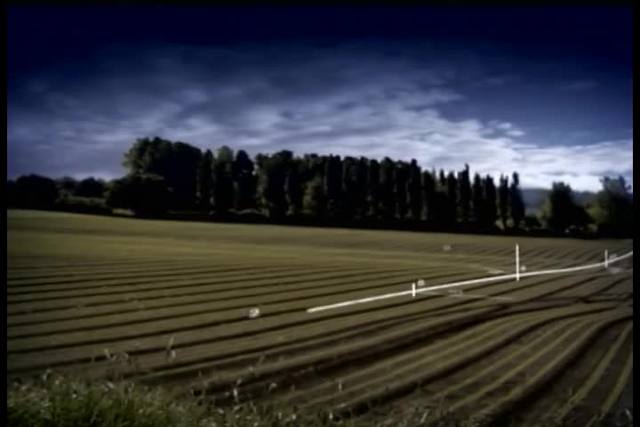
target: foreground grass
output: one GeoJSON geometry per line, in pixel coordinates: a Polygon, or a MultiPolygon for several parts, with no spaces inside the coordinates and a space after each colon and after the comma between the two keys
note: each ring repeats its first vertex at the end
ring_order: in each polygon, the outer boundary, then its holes
{"type": "Polygon", "coordinates": [[[306,425],[310,426],[353,425],[349,423],[334,421],[320,414],[300,414],[293,408],[260,407],[250,404],[216,408],[201,399],[176,398],[162,388],[149,388],[129,382],[88,382],[47,373],[26,383],[15,382],[9,386],[7,404],[7,425],[13,427],[68,427],[77,426],[112,427],[120,426],[135,427],[159,426],[172,427],[219,426],[283,426],[306,425]]]}
{"type": "Polygon", "coordinates": [[[148,387],[125,381],[113,382],[109,381],[89,382],[47,372],[38,378],[13,382],[8,388],[6,423],[8,427],[187,427],[287,427],[299,426],[318,427],[341,426],[348,427],[381,426],[407,427],[412,426],[457,426],[464,427],[470,424],[442,414],[428,413],[418,411],[400,420],[387,419],[374,422],[355,419],[340,419],[325,411],[300,411],[294,407],[244,403],[233,406],[217,406],[204,398],[177,398],[163,388],[157,387],[148,387]]]}
{"type": "MultiPolygon", "coordinates": [[[[325,411],[299,411],[294,407],[255,404],[251,402],[230,406],[217,406],[203,397],[177,398],[163,388],[157,387],[152,388],[125,381],[114,382],[108,381],[92,382],[66,377],[48,371],[38,378],[13,382],[8,388],[6,423],[8,427],[187,427],[291,427],[295,426],[316,427],[342,426],[347,427],[411,427],[415,426],[436,427],[469,427],[478,425],[478,420],[462,420],[441,409],[433,410],[417,409],[411,413],[395,414],[386,414],[375,421],[370,418],[365,420],[357,418],[340,419],[325,411]]],[[[597,421],[594,426],[632,426],[632,419],[618,420],[608,417],[597,421]]],[[[559,423],[553,427],[564,427],[571,424],[559,423]]],[[[509,421],[503,420],[500,425],[513,425],[509,421]]]]}

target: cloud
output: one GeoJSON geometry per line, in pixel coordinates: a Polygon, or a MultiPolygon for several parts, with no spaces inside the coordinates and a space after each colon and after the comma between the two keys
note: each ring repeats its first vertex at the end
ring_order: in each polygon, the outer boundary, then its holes
{"type": "Polygon", "coordinates": [[[521,137],[527,134],[524,131],[510,122],[504,122],[496,120],[490,120],[487,125],[488,128],[487,132],[501,132],[505,135],[511,137],[521,137]]]}
{"type": "Polygon", "coordinates": [[[480,80],[476,84],[476,86],[481,87],[489,87],[487,88],[502,86],[520,81],[521,77],[515,74],[503,74],[499,75],[490,76],[480,80]]]}
{"type": "Polygon", "coordinates": [[[424,168],[460,169],[468,162],[474,171],[496,175],[518,171],[523,185],[549,187],[553,180],[566,180],[577,190],[598,189],[600,176],[615,171],[626,173],[632,169],[630,139],[569,146],[535,144],[522,140],[528,133],[513,121],[468,117],[457,119],[442,116],[442,106],[466,102],[465,94],[456,89],[459,77],[451,65],[429,61],[400,52],[391,56],[354,43],[333,49],[271,49],[263,47],[225,48],[198,48],[178,46],[171,49],[148,49],[146,54],[131,58],[126,49],[116,48],[100,56],[110,59],[99,63],[90,75],[71,79],[63,72],[37,76],[12,90],[9,98],[8,131],[9,176],[33,171],[53,176],[89,174],[109,178],[123,174],[122,155],[137,138],[157,136],[188,142],[204,149],[225,145],[255,153],[288,149],[298,153],[334,154],[410,160],[415,157],[424,168]]]}
{"type": "Polygon", "coordinates": [[[588,91],[595,88],[599,86],[598,82],[594,80],[586,79],[581,80],[577,80],[565,83],[559,86],[560,90],[574,92],[579,92],[588,91]]]}

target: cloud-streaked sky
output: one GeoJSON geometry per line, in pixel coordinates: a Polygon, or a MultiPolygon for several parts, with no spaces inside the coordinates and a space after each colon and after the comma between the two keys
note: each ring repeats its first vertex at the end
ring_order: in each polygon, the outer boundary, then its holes
{"type": "Polygon", "coordinates": [[[598,190],[602,175],[632,176],[632,10],[618,7],[475,8],[269,7],[237,8],[93,7],[11,7],[8,16],[8,178],[31,172],[56,177],[90,175],[111,178],[123,175],[122,155],[137,138],[158,136],[213,149],[225,144],[252,154],[288,149],[299,155],[306,153],[350,155],[408,160],[415,158],[424,168],[462,169],[467,162],[474,172],[495,174],[519,171],[523,187],[548,187],[554,181],[567,181],[575,190],[598,190]]]}

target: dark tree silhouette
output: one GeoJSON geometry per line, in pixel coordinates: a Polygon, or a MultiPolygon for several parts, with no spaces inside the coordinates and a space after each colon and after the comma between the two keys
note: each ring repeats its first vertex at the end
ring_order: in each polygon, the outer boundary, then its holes
{"type": "Polygon", "coordinates": [[[438,179],[435,186],[436,190],[433,199],[433,225],[437,228],[443,229],[448,228],[450,224],[455,223],[455,212],[451,214],[451,204],[449,200],[448,193],[447,177],[445,174],[444,170],[441,169],[438,175],[438,179]]]}
{"type": "Polygon", "coordinates": [[[408,192],[409,170],[409,165],[405,162],[400,161],[396,162],[395,173],[394,193],[396,218],[402,221],[406,219],[408,210],[408,192]]]}
{"type": "Polygon", "coordinates": [[[342,176],[343,180],[342,187],[342,192],[344,196],[344,203],[343,205],[345,218],[352,220],[355,216],[359,201],[358,194],[359,189],[358,186],[358,178],[357,161],[354,157],[346,156],[342,163],[342,176]]]}
{"type": "Polygon", "coordinates": [[[256,178],[254,175],[254,163],[244,150],[239,150],[236,154],[232,167],[233,180],[235,184],[234,191],[235,195],[234,206],[236,210],[252,209],[256,207],[256,178]]]}
{"type": "Polygon", "coordinates": [[[78,182],[76,187],[74,191],[73,190],[73,195],[80,197],[96,198],[100,198],[104,197],[106,189],[106,182],[90,177],[82,180],[78,182]]]}
{"type": "Polygon", "coordinates": [[[158,175],[144,174],[132,174],[111,182],[110,187],[107,192],[107,205],[114,208],[122,208],[132,210],[136,216],[147,217],[154,217],[163,215],[169,207],[169,200],[170,192],[163,177],[158,175]]]}
{"type": "Polygon", "coordinates": [[[501,175],[499,183],[500,182],[498,190],[498,205],[499,215],[502,222],[503,227],[506,231],[508,221],[509,213],[509,192],[508,177],[501,175]]]}
{"type": "Polygon", "coordinates": [[[435,223],[437,218],[437,208],[438,210],[435,178],[435,172],[424,171],[422,174],[422,188],[424,217],[427,223],[431,225],[435,223]]]}
{"type": "Polygon", "coordinates": [[[631,192],[631,187],[627,185],[625,179],[620,175],[616,180],[605,176],[601,181],[603,188],[597,195],[593,205],[589,208],[589,212],[593,218],[599,234],[612,237],[633,237],[633,195],[631,192]]]}
{"type": "Polygon", "coordinates": [[[13,208],[17,207],[17,199],[16,182],[13,180],[8,180],[7,183],[6,191],[7,199],[7,208],[13,208]]]}
{"type": "Polygon", "coordinates": [[[367,184],[369,169],[369,163],[367,159],[361,156],[356,165],[356,179],[354,191],[355,191],[354,204],[354,214],[357,218],[362,219],[367,215],[368,209],[368,197],[367,184]]]}
{"type": "Polygon", "coordinates": [[[78,180],[72,177],[66,176],[55,180],[58,189],[61,196],[71,196],[75,195],[75,192],[78,185],[78,180]]]}
{"type": "Polygon", "coordinates": [[[387,157],[385,157],[380,165],[380,205],[381,215],[384,220],[390,220],[394,218],[395,212],[395,200],[394,193],[395,181],[394,164],[392,160],[387,157]]]}
{"type": "Polygon", "coordinates": [[[460,220],[463,224],[467,224],[469,222],[471,206],[471,188],[469,172],[469,166],[465,163],[465,169],[458,174],[459,190],[459,216],[460,220]]]}
{"type": "Polygon", "coordinates": [[[325,218],[326,198],[324,180],[324,176],[321,174],[316,174],[311,180],[306,183],[303,204],[305,212],[310,216],[317,219],[325,218]]]}
{"type": "Polygon", "coordinates": [[[421,180],[422,178],[421,169],[418,165],[416,160],[412,158],[409,168],[407,189],[408,191],[408,202],[411,221],[420,221],[422,217],[423,204],[424,198],[422,192],[422,184],[421,180]]]}
{"type": "Polygon", "coordinates": [[[199,208],[208,213],[212,209],[213,187],[213,155],[211,151],[207,149],[201,159],[198,170],[198,178],[197,195],[199,208]]]}
{"type": "Polygon", "coordinates": [[[446,192],[447,184],[447,179],[445,173],[443,169],[440,169],[439,175],[438,186],[438,190],[441,191],[446,192]]]}
{"type": "Polygon", "coordinates": [[[487,208],[486,206],[487,202],[484,191],[482,180],[479,174],[475,172],[471,191],[472,195],[471,200],[471,217],[473,222],[476,226],[481,227],[485,225],[487,221],[486,216],[487,208]]]}
{"type": "Polygon", "coordinates": [[[173,208],[181,210],[189,210],[197,207],[197,169],[202,157],[202,153],[200,149],[182,142],[175,142],[172,146],[172,156],[170,161],[169,174],[166,178],[169,185],[173,190],[173,208]]]}
{"type": "Polygon", "coordinates": [[[21,176],[16,180],[14,188],[14,201],[16,207],[28,209],[53,209],[55,203],[59,196],[59,192],[54,180],[38,175],[32,174],[27,176],[21,176]]]}
{"type": "MultiPolygon", "coordinates": [[[[525,221],[526,230],[537,228],[533,217],[526,218],[518,174],[514,172],[509,186],[509,176],[500,176],[497,189],[491,176],[481,177],[476,172],[471,183],[469,164],[461,171],[422,171],[415,158],[410,163],[384,158],[381,163],[373,159],[308,154],[296,159],[291,151],[284,150],[271,155],[257,154],[255,164],[247,153],[241,149],[235,156],[230,147],[222,146],[214,156],[209,149],[203,153],[197,148],[181,142],[173,142],[156,137],[138,139],[124,155],[124,165],[130,170],[128,175],[108,185],[108,201],[111,206],[131,208],[139,216],[157,216],[169,211],[188,211],[194,207],[214,213],[216,217],[234,219],[239,211],[255,208],[265,211],[271,219],[280,222],[304,215],[326,224],[363,224],[376,227],[395,226],[423,228],[417,223],[424,220],[427,228],[445,230],[457,229],[495,231],[497,219],[501,219],[503,230],[510,226],[517,230],[525,221]]],[[[104,183],[91,177],[79,182],[69,177],[53,181],[47,178],[30,175],[7,183],[8,207],[72,209],[96,207],[95,212],[105,213],[104,201],[68,197],[99,198],[104,194],[104,183]],[[91,202],[96,206],[71,206],[91,202]]],[[[624,180],[604,178],[603,189],[589,209],[601,234],[612,236],[630,236],[633,222],[632,195],[624,180]]],[[[556,183],[547,204],[546,220],[549,228],[558,233],[569,231],[585,231],[591,220],[583,208],[572,202],[570,187],[556,183]]]]}
{"type": "Polygon", "coordinates": [[[218,149],[214,158],[212,170],[213,180],[213,207],[216,215],[224,217],[233,206],[235,195],[233,177],[233,152],[228,146],[223,146],[218,149]]]}
{"type": "Polygon", "coordinates": [[[342,162],[339,156],[330,155],[325,165],[325,191],[327,199],[327,214],[329,218],[337,219],[343,217],[342,179],[342,162]]]}
{"type": "Polygon", "coordinates": [[[486,210],[483,216],[483,227],[489,229],[495,228],[498,215],[497,212],[497,192],[492,176],[487,175],[484,180],[484,194],[486,202],[485,202],[484,206],[486,210]]]}
{"type": "Polygon", "coordinates": [[[509,192],[510,210],[514,228],[518,229],[522,220],[523,220],[525,213],[525,208],[520,188],[519,187],[519,176],[515,171],[512,175],[512,181],[509,192]]]}
{"type": "Polygon", "coordinates": [[[447,227],[451,227],[455,225],[457,221],[458,191],[458,183],[455,175],[453,172],[449,172],[447,176],[447,215],[445,219],[447,227]]]}
{"type": "Polygon", "coordinates": [[[303,212],[304,190],[304,186],[303,177],[305,173],[304,169],[304,163],[299,159],[295,158],[290,161],[288,168],[285,181],[286,195],[288,206],[288,210],[287,214],[294,217],[298,216],[303,212]]]}
{"type": "Polygon", "coordinates": [[[368,215],[372,218],[378,218],[381,214],[380,203],[381,205],[381,195],[380,172],[380,164],[376,159],[369,160],[367,178],[367,193],[368,215]]]}
{"type": "Polygon", "coordinates": [[[574,201],[573,194],[570,186],[560,182],[553,182],[552,189],[548,195],[543,205],[541,215],[548,229],[558,234],[563,234],[569,231],[574,226],[576,230],[585,228],[589,221],[585,209],[574,201]]]}
{"type": "Polygon", "coordinates": [[[124,164],[132,175],[141,174],[154,174],[164,178],[168,186],[172,191],[172,197],[169,206],[174,209],[189,209],[196,206],[197,172],[200,161],[201,151],[197,148],[185,143],[179,142],[173,142],[156,137],[152,139],[145,138],[137,140],[125,155],[124,164]]]}
{"type": "Polygon", "coordinates": [[[266,156],[260,155],[256,158],[258,166],[259,186],[259,192],[262,203],[266,209],[269,217],[273,219],[282,219],[288,210],[287,199],[285,189],[286,178],[293,155],[291,151],[283,150],[271,156],[266,156]]]}
{"type": "Polygon", "coordinates": [[[321,157],[315,154],[304,156],[303,161],[305,165],[303,176],[304,185],[303,210],[307,215],[318,220],[323,219],[326,213],[326,196],[324,183],[325,179],[324,175],[325,171],[326,157],[321,157]]]}
{"type": "Polygon", "coordinates": [[[343,161],[343,184],[344,214],[345,218],[352,220],[364,217],[366,212],[367,196],[367,172],[368,164],[367,159],[363,158],[358,159],[351,157],[346,157],[343,161]]]}

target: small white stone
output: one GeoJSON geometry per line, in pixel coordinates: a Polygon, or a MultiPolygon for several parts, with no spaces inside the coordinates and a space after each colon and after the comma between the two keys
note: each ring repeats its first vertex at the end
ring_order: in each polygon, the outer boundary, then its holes
{"type": "Polygon", "coordinates": [[[260,313],[260,309],[258,308],[251,308],[249,311],[249,318],[253,319],[259,317],[260,313]]]}

